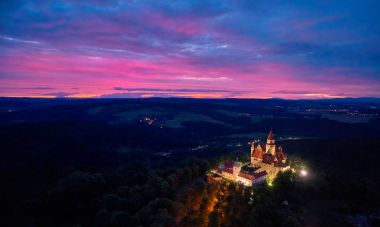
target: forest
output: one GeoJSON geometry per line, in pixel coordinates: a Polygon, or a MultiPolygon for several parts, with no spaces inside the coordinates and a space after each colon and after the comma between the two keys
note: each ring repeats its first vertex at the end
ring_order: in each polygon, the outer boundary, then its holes
{"type": "MultiPolygon", "coordinates": [[[[68,103],[74,107],[62,113],[67,106],[61,104],[57,106],[18,107],[19,113],[1,113],[8,118],[0,126],[0,176],[3,182],[0,191],[1,226],[42,226],[348,226],[359,217],[365,217],[370,225],[379,225],[380,195],[380,178],[378,174],[380,142],[376,129],[368,124],[346,124],[335,122],[333,130],[357,128],[360,134],[347,132],[333,137],[329,136],[316,137],[320,132],[329,130],[328,123],[321,124],[319,128],[312,128],[303,138],[304,123],[317,125],[326,119],[304,119],[293,128],[287,129],[288,119],[277,118],[248,123],[246,127],[239,129],[214,122],[199,122],[196,118],[181,123],[181,128],[162,128],[158,125],[142,124],[138,115],[136,121],[112,123],[107,122],[106,112],[94,119],[85,117],[89,108],[93,110],[94,104],[85,103],[68,103]],[[249,160],[249,146],[247,142],[256,139],[250,134],[245,134],[250,126],[254,133],[267,133],[266,125],[279,125],[279,137],[296,132],[298,139],[284,139],[279,141],[289,156],[291,167],[297,171],[281,173],[272,183],[248,187],[225,181],[219,184],[208,184],[206,173],[227,159],[249,160]],[[305,167],[309,173],[307,177],[300,176],[298,171],[305,167]],[[28,116],[22,123],[12,121],[28,116]],[[35,118],[44,114],[44,120],[35,118]],[[363,134],[366,128],[372,132],[363,134]]],[[[239,125],[245,117],[235,117],[221,116],[209,109],[208,115],[239,125]]],[[[203,103],[192,107],[194,112],[205,107],[203,103]]],[[[179,107],[171,106],[173,116],[179,107]]],[[[295,116],[294,122],[301,116],[295,116]]]]}
{"type": "MultiPolygon", "coordinates": [[[[217,184],[207,184],[205,173],[212,167],[224,160],[232,158],[235,154],[227,153],[221,156],[205,159],[190,157],[184,160],[168,159],[145,155],[139,152],[130,152],[124,156],[126,161],[114,168],[95,169],[84,171],[68,171],[67,175],[47,170],[6,173],[2,172],[3,185],[2,189],[3,212],[5,219],[16,226],[140,226],[299,226],[312,225],[323,226],[327,225],[346,226],[346,215],[369,214],[376,211],[380,202],[379,185],[379,177],[376,173],[379,160],[370,158],[371,152],[360,155],[367,163],[359,159],[353,168],[344,168],[345,161],[350,160],[356,153],[350,153],[339,143],[330,142],[329,146],[334,146],[342,148],[329,157],[328,163],[312,162],[311,156],[318,161],[318,154],[310,153],[322,149],[323,146],[316,147],[301,157],[296,153],[291,156],[291,166],[296,169],[306,165],[311,174],[305,179],[292,172],[286,172],[278,176],[271,185],[265,184],[250,188],[228,182],[217,184]],[[342,152],[346,155],[342,160],[342,152]],[[284,200],[288,205],[284,207],[284,200]],[[363,169],[358,174],[358,169],[363,169]]],[[[247,158],[245,153],[240,153],[240,160],[247,158]]],[[[379,146],[379,141],[372,141],[372,146],[379,146]]],[[[308,146],[318,142],[309,140],[308,146]]],[[[345,145],[353,148],[355,143],[345,145]]],[[[328,141],[318,141],[320,145],[328,141]]],[[[296,145],[288,144],[289,148],[296,145]]]]}

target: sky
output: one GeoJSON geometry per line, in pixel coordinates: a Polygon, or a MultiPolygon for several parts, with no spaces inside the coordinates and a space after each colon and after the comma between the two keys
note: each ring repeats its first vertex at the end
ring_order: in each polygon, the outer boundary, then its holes
{"type": "Polygon", "coordinates": [[[16,97],[77,98],[97,97],[102,98],[153,97],[230,98],[270,98],[303,99],[353,97],[380,97],[380,0],[313,1],[233,0],[229,1],[217,0],[182,1],[170,0],[133,0],[96,0],[38,1],[13,0],[0,2],[0,96],[16,97]]]}

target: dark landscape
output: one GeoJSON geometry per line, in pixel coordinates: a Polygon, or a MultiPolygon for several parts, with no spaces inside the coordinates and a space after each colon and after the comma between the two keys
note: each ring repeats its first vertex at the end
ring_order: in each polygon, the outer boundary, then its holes
{"type": "Polygon", "coordinates": [[[378,173],[380,145],[380,100],[372,99],[301,100],[296,101],[275,99],[262,100],[256,99],[191,99],[169,98],[134,99],[53,99],[1,98],[0,103],[0,124],[1,178],[3,182],[1,189],[2,222],[17,226],[217,226],[347,226],[350,218],[355,220],[364,217],[374,225],[379,224],[380,194],[380,181],[378,173]],[[280,174],[271,186],[263,184],[248,188],[234,184],[207,184],[206,173],[222,161],[237,158],[241,160],[249,158],[249,141],[265,138],[270,127],[274,131],[279,142],[289,154],[291,167],[307,166],[311,174],[305,179],[291,173],[280,174]],[[290,204],[285,207],[281,204],[285,200],[290,204]]]}
{"type": "Polygon", "coordinates": [[[380,225],[380,0],[74,0],[1,0],[0,8],[0,227],[342,227],[372,227],[380,225]]]}

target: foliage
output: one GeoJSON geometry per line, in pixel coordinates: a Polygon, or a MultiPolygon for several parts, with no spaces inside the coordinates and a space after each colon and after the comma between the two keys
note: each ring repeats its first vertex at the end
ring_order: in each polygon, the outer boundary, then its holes
{"type": "MultiPolygon", "coordinates": [[[[2,219],[0,224],[9,223],[13,226],[245,226],[343,226],[346,215],[364,214],[368,215],[380,207],[379,149],[380,121],[375,120],[370,124],[350,124],[319,118],[311,119],[299,114],[287,112],[283,109],[271,109],[269,104],[258,100],[228,100],[214,101],[170,100],[147,100],[128,100],[74,101],[80,104],[65,100],[48,102],[40,101],[38,108],[28,108],[20,104],[20,111],[0,113],[0,176],[3,182],[0,192],[2,219]],[[290,157],[290,165],[296,172],[284,172],[275,179],[271,187],[264,185],[247,188],[232,183],[206,184],[205,172],[216,166],[224,160],[233,159],[248,161],[248,141],[253,138],[231,137],[227,136],[266,132],[271,126],[276,126],[276,132],[292,135],[298,135],[323,138],[289,140],[280,142],[290,157]],[[215,120],[207,123],[185,119],[178,128],[162,128],[132,121],[128,123],[115,123],[120,118],[118,114],[147,109],[151,112],[164,111],[164,121],[174,118],[176,113],[185,112],[202,115],[215,120]],[[305,167],[309,172],[308,177],[299,177],[298,172],[305,167]],[[205,144],[209,146],[197,150],[190,149],[205,144]],[[260,117],[260,121],[249,121],[252,116],[260,117]],[[223,110],[235,113],[227,116],[223,110]],[[237,144],[245,144],[238,149],[237,144]],[[87,111],[99,107],[96,111],[87,111]],[[159,155],[167,152],[168,156],[159,155]]],[[[307,102],[294,104],[273,100],[270,104],[282,105],[309,106],[307,102]]]]}

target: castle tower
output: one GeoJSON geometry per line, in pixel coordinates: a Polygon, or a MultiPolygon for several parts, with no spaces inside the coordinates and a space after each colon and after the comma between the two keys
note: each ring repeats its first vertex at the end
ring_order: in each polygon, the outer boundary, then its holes
{"type": "Polygon", "coordinates": [[[271,129],[267,138],[266,149],[266,153],[269,153],[273,155],[275,154],[275,147],[276,149],[275,143],[275,139],[273,134],[272,129],[271,129]]]}
{"type": "Polygon", "coordinates": [[[256,141],[253,141],[251,144],[251,156],[252,158],[255,150],[256,142],[256,141]]]}
{"type": "Polygon", "coordinates": [[[237,161],[235,161],[233,165],[233,174],[236,178],[239,173],[241,169],[241,163],[237,161]]]}

